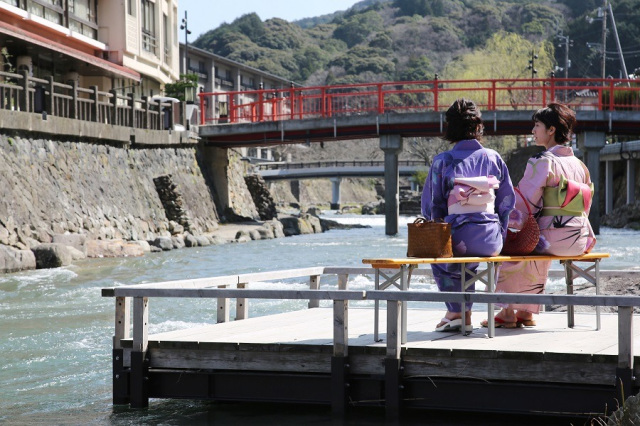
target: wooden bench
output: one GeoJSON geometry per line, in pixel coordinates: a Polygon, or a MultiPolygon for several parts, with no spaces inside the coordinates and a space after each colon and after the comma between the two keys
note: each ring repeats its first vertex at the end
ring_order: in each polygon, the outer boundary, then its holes
{"type": "MultiPolygon", "coordinates": [[[[366,258],[361,261],[365,264],[370,264],[375,270],[375,290],[383,290],[393,286],[404,292],[409,289],[412,270],[423,264],[445,264],[456,263],[461,265],[461,279],[464,284],[465,291],[476,281],[486,284],[487,292],[494,293],[496,281],[496,270],[500,263],[507,262],[546,260],[558,260],[564,266],[567,294],[573,294],[573,286],[574,278],[579,277],[583,278],[595,286],[596,294],[600,294],[600,260],[610,257],[608,253],[590,253],[578,256],[562,256],[540,255],[516,256],[468,257],[434,258],[366,258]],[[470,263],[486,263],[487,267],[474,273],[465,266],[470,263]],[[589,262],[588,267],[582,267],[574,262],[589,262]]],[[[487,311],[488,317],[488,337],[495,337],[494,305],[489,302],[487,311]]],[[[407,305],[402,303],[402,343],[406,343],[407,329],[407,305]]],[[[379,306],[376,300],[374,318],[374,340],[378,341],[379,306]]],[[[567,306],[568,327],[574,328],[574,306],[567,306]]],[[[600,330],[600,307],[596,305],[596,330],[600,330]]],[[[462,304],[462,317],[465,317],[466,305],[462,304]]],[[[464,326],[461,333],[467,334],[464,326]]]]}

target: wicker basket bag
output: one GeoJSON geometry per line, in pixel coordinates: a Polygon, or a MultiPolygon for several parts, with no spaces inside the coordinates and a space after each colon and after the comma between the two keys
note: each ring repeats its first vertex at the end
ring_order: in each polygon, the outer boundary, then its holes
{"type": "Polygon", "coordinates": [[[453,257],[451,238],[451,225],[441,220],[437,221],[430,221],[423,218],[417,218],[413,223],[408,223],[408,243],[407,256],[411,257],[428,258],[453,257]]]}
{"type": "Polygon", "coordinates": [[[514,188],[517,193],[524,201],[528,211],[528,215],[521,230],[516,232],[509,230],[507,231],[507,235],[502,249],[501,254],[514,256],[531,254],[539,242],[540,234],[539,226],[531,211],[528,203],[524,197],[518,189],[514,188]]]}

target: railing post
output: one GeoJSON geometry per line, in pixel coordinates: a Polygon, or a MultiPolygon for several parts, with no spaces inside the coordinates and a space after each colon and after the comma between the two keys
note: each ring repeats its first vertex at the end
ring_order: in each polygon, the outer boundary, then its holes
{"type": "Polygon", "coordinates": [[[434,111],[436,111],[436,113],[439,109],[439,101],[438,97],[439,95],[438,91],[439,87],[438,80],[438,76],[436,75],[433,82],[434,88],[434,111]]]}
{"type": "Polygon", "coordinates": [[[29,74],[28,70],[21,70],[22,78],[22,84],[19,104],[18,107],[20,111],[27,112],[31,112],[30,107],[30,81],[29,74]]]}
{"type": "Polygon", "coordinates": [[[91,102],[91,121],[96,122],[100,122],[99,111],[99,101],[98,86],[95,85],[90,87],[91,92],[90,96],[91,102]]]}
{"type": "Polygon", "coordinates": [[[321,115],[324,119],[326,116],[327,111],[326,104],[327,100],[326,95],[326,89],[327,88],[323,87],[321,89],[321,115]]]}
{"type": "Polygon", "coordinates": [[[128,93],[127,96],[128,97],[127,102],[129,109],[128,114],[129,112],[129,123],[130,127],[135,128],[136,128],[136,119],[135,102],[134,93],[128,93]]]}
{"type": "MultiPolygon", "coordinates": [[[[333,320],[334,325],[333,332],[334,345],[333,346],[333,354],[331,364],[331,400],[333,413],[340,414],[344,413],[346,409],[348,398],[348,371],[349,367],[348,358],[348,300],[333,300],[333,311],[334,315],[333,320]]],[[[346,290],[348,275],[344,274],[339,274],[338,278],[340,290],[346,290]]]]}
{"type": "Polygon", "coordinates": [[[618,308],[618,344],[619,348],[618,361],[618,365],[616,371],[616,385],[618,392],[618,400],[620,404],[624,403],[625,399],[632,395],[634,379],[633,374],[634,363],[633,346],[633,307],[626,306],[618,308]]]}
{"type": "Polygon", "coordinates": [[[384,113],[384,99],[382,89],[382,85],[380,82],[377,86],[378,106],[377,104],[378,114],[381,115],[384,113]]]}
{"type": "MultiPolygon", "coordinates": [[[[310,276],[310,290],[319,290],[320,286],[320,275],[314,275],[310,276]]],[[[308,304],[308,308],[315,308],[319,307],[319,299],[310,299],[308,304]]]]}
{"type": "Polygon", "coordinates": [[[141,123],[141,128],[146,129],[150,129],[149,110],[150,106],[150,102],[148,96],[142,96],[141,98],[144,105],[143,104],[144,116],[144,123],[141,123]]]}
{"type": "Polygon", "coordinates": [[[295,93],[293,84],[292,82],[290,90],[289,88],[290,109],[290,118],[291,120],[295,119],[295,93]]]}
{"type": "MultiPolygon", "coordinates": [[[[230,317],[229,314],[229,307],[228,309],[229,302],[229,298],[217,298],[217,323],[229,322],[230,317]]],[[[227,285],[221,285],[217,288],[227,288],[227,285]]]]}
{"type": "Polygon", "coordinates": [[[78,119],[78,81],[75,79],[70,80],[71,90],[71,100],[69,114],[71,119],[78,119]]]}
{"type": "Polygon", "coordinates": [[[402,305],[400,301],[387,300],[387,346],[385,362],[385,406],[387,419],[394,419],[398,417],[402,398],[401,393],[401,361],[400,357],[401,349],[401,334],[400,329],[402,305]]]}
{"type": "Polygon", "coordinates": [[[121,125],[118,121],[118,101],[117,90],[113,89],[112,89],[108,92],[111,94],[110,103],[110,124],[113,125],[121,125]]]}
{"type": "Polygon", "coordinates": [[[610,112],[615,110],[615,106],[614,87],[614,83],[613,79],[610,79],[609,84],[609,108],[610,112]]]}
{"type": "MultiPolygon", "coordinates": [[[[164,127],[164,113],[161,100],[157,100],[156,102],[156,106],[155,106],[157,113],[156,121],[157,125],[157,130],[165,130],[164,127]]],[[[171,105],[173,105],[173,102],[170,102],[171,105]]]]}
{"type": "Polygon", "coordinates": [[[131,353],[130,397],[132,408],[140,408],[147,407],[149,399],[148,388],[148,375],[149,361],[147,357],[148,337],[148,298],[144,297],[134,297],[133,346],[131,353]]]}
{"type": "Polygon", "coordinates": [[[55,116],[63,116],[63,114],[60,114],[60,111],[55,111],[54,104],[55,106],[55,86],[54,77],[50,74],[47,78],[47,89],[49,92],[49,98],[45,97],[46,101],[45,102],[45,109],[48,114],[55,116]]]}
{"type": "Polygon", "coordinates": [[[236,115],[234,104],[234,96],[230,94],[228,95],[229,101],[229,109],[228,113],[229,119],[229,123],[232,123],[236,121],[235,119],[236,115]]]}
{"type": "Polygon", "coordinates": [[[113,340],[112,363],[112,384],[113,404],[127,404],[130,402],[129,393],[129,373],[125,371],[124,364],[124,351],[121,344],[122,339],[128,339],[130,336],[130,305],[131,299],[126,297],[116,297],[115,318],[115,332],[113,340]]]}
{"type": "MultiPolygon", "coordinates": [[[[206,116],[205,113],[205,97],[206,95],[202,93],[198,94],[200,101],[200,125],[205,125],[206,116]]],[[[211,104],[213,107],[213,100],[214,100],[213,96],[211,96],[211,104]]]]}
{"type": "MultiPolygon", "coordinates": [[[[248,307],[247,298],[236,298],[236,315],[235,319],[240,320],[247,319],[249,316],[248,311],[248,307]]],[[[236,288],[242,289],[246,288],[247,283],[239,283],[236,288]]]]}

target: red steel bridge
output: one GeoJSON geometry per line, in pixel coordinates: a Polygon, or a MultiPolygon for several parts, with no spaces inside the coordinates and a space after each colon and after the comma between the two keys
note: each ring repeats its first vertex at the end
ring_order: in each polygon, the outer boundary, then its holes
{"type": "MultiPolygon", "coordinates": [[[[442,136],[444,132],[444,113],[454,100],[461,97],[473,99],[482,111],[486,135],[517,135],[530,134],[532,127],[532,112],[552,102],[566,103],[576,111],[578,145],[583,152],[598,194],[600,194],[600,151],[606,144],[606,134],[640,135],[640,80],[606,79],[574,79],[549,78],[537,79],[436,80],[413,82],[391,82],[330,86],[286,88],[199,94],[201,111],[199,135],[206,146],[220,148],[273,145],[290,143],[379,138],[384,155],[386,234],[393,235],[398,233],[398,204],[397,200],[399,171],[398,156],[403,148],[403,137],[442,136]]],[[[599,203],[594,203],[589,217],[597,234],[599,227],[599,203]]],[[[635,170],[634,162],[626,162],[629,173],[635,170]]]]}
{"type": "Polygon", "coordinates": [[[217,146],[243,146],[367,138],[392,133],[404,136],[440,136],[443,132],[443,114],[455,98],[463,97],[473,99],[483,112],[487,134],[529,134],[532,126],[531,112],[552,102],[564,102],[576,110],[579,124],[577,131],[600,131],[619,134],[640,134],[640,80],[608,79],[576,79],[548,78],[538,79],[436,80],[412,82],[395,82],[240,91],[213,93],[200,93],[200,135],[207,143],[217,146]]]}

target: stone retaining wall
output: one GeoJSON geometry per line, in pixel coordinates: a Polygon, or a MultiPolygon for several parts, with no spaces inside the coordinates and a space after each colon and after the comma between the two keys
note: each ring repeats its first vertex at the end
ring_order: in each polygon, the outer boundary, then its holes
{"type": "MultiPolygon", "coordinates": [[[[0,245],[11,246],[13,250],[29,250],[43,243],[52,243],[57,235],[82,234],[89,240],[149,241],[162,236],[171,237],[171,226],[153,180],[160,176],[170,175],[182,199],[185,212],[189,215],[192,234],[198,235],[216,230],[219,221],[213,191],[205,181],[198,163],[195,147],[164,149],[129,149],[101,144],[45,139],[28,139],[0,132],[0,245]]],[[[24,257],[21,253],[11,253],[13,259],[24,257]]],[[[14,264],[5,270],[17,270],[14,264]]]]}

